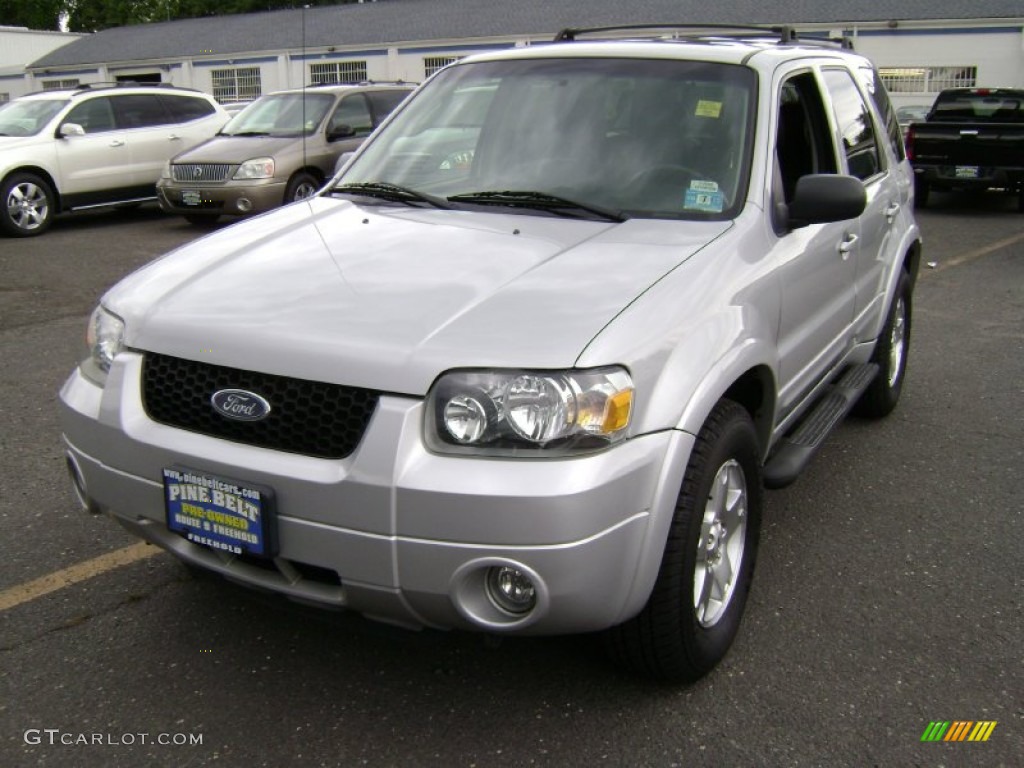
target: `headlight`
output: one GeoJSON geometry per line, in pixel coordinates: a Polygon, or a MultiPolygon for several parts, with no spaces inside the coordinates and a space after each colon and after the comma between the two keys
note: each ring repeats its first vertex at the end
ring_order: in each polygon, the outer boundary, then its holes
{"type": "Polygon", "coordinates": [[[172,179],[171,161],[167,161],[165,164],[161,173],[161,179],[172,179]]]}
{"type": "Polygon", "coordinates": [[[99,385],[104,384],[114,357],[124,349],[124,324],[122,320],[100,306],[92,313],[87,330],[86,339],[89,355],[81,364],[82,373],[99,385]]]}
{"type": "Polygon", "coordinates": [[[484,455],[563,454],[600,449],[625,437],[630,422],[634,390],[630,375],[618,367],[575,371],[456,371],[445,374],[437,381],[428,398],[425,435],[429,447],[437,452],[484,455]]]}
{"type": "Polygon", "coordinates": [[[275,166],[273,158],[267,157],[248,160],[242,163],[232,178],[238,180],[271,178],[274,176],[275,166]]]}

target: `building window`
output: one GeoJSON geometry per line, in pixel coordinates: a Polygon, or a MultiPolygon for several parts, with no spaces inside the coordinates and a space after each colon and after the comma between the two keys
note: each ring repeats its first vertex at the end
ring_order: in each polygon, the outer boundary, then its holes
{"type": "Polygon", "coordinates": [[[359,83],[367,80],[367,61],[325,62],[310,64],[310,83],[315,84],[348,83],[359,83]]]}
{"type": "Polygon", "coordinates": [[[942,66],[940,67],[902,67],[880,68],[879,75],[889,93],[936,93],[947,88],[962,87],[975,87],[977,83],[977,66],[942,66]]]}
{"type": "Polygon", "coordinates": [[[261,93],[261,75],[259,67],[248,67],[244,68],[212,70],[212,89],[214,98],[220,102],[249,101],[259,97],[261,93]]]}
{"type": "Polygon", "coordinates": [[[42,90],[57,90],[62,89],[75,88],[80,85],[80,80],[76,78],[71,79],[51,80],[42,80],[42,90]]]}
{"type": "Polygon", "coordinates": [[[424,57],[424,63],[425,77],[429,77],[445,66],[459,61],[462,57],[450,56],[436,56],[434,57],[424,57]]]}

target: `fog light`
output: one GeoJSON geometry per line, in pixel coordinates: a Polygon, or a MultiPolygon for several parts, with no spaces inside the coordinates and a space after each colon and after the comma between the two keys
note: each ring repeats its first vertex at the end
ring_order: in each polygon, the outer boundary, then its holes
{"type": "Polygon", "coordinates": [[[537,597],[533,583],[524,572],[516,568],[508,566],[498,566],[489,568],[487,575],[487,593],[492,602],[499,608],[509,613],[516,614],[523,614],[532,610],[536,603],[537,597]]]}
{"type": "Polygon", "coordinates": [[[249,199],[245,198],[241,198],[237,200],[236,205],[239,211],[244,212],[242,213],[251,211],[253,207],[253,203],[249,199]]]}

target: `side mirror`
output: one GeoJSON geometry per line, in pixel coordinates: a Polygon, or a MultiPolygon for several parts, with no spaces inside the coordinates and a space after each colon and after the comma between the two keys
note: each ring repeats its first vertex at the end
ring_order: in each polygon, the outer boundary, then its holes
{"type": "Polygon", "coordinates": [[[863,183],[858,179],[852,176],[829,174],[816,174],[800,177],[797,182],[793,199],[788,206],[788,226],[793,230],[810,224],[836,222],[856,218],[862,214],[866,207],[867,198],[863,183]]]}
{"type": "Polygon", "coordinates": [[[355,151],[349,151],[341,154],[336,160],[334,168],[334,175],[336,176],[344,170],[355,155],[355,151]]]}
{"type": "Polygon", "coordinates": [[[86,131],[80,124],[72,123],[63,123],[59,129],[59,136],[62,138],[66,138],[72,136],[82,136],[86,135],[86,131]]]}
{"type": "Polygon", "coordinates": [[[335,141],[340,139],[352,137],[356,135],[356,131],[352,126],[345,124],[339,124],[331,129],[327,136],[327,141],[335,141]]]}

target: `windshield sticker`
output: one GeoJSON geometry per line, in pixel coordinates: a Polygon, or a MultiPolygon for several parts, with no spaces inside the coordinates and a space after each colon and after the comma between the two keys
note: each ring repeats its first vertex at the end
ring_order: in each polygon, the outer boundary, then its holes
{"type": "Polygon", "coordinates": [[[696,117],[704,117],[716,119],[720,117],[722,106],[722,102],[705,100],[702,99],[697,102],[695,113],[696,117]]]}
{"type": "Polygon", "coordinates": [[[691,180],[690,189],[705,192],[717,192],[719,189],[718,185],[715,181],[707,180],[695,180],[691,180]]]}
{"type": "MultiPolygon", "coordinates": [[[[717,184],[715,190],[697,189],[694,185],[702,182],[693,182],[690,189],[686,191],[684,202],[684,209],[695,211],[713,213],[721,213],[724,209],[724,195],[717,190],[717,184]]],[[[706,182],[712,184],[715,182],[706,182]]]]}

